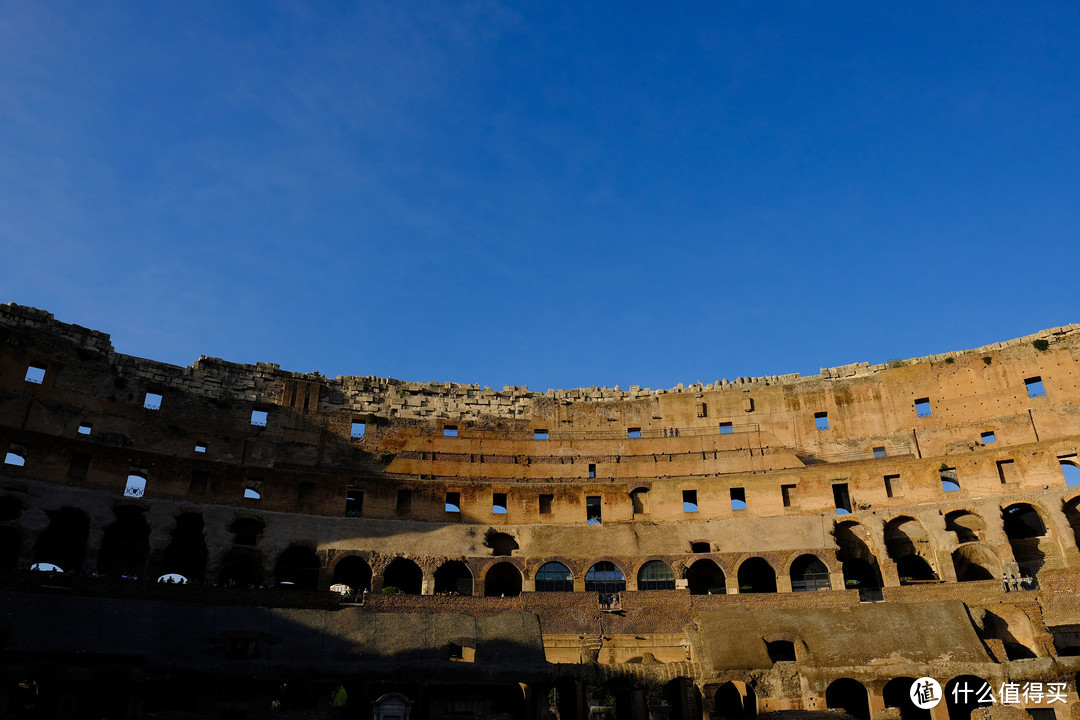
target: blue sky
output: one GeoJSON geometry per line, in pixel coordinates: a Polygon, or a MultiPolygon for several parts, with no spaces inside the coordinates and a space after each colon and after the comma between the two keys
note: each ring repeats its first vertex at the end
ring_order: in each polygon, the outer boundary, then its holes
{"type": "Polygon", "coordinates": [[[289,370],[548,388],[608,385],[661,387],[749,375],[816,372],[820,367],[969,348],[1080,320],[1080,9],[1072,3],[899,3],[804,2],[686,3],[365,2],[45,3],[16,0],[0,4],[0,300],[46,308],[60,319],[109,332],[118,351],[187,366],[203,353],[239,362],[274,361],[289,370]]]}

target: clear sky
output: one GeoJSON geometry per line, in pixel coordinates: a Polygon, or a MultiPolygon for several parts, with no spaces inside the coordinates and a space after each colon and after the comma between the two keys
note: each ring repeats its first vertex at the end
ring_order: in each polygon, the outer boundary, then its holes
{"type": "Polygon", "coordinates": [[[604,385],[663,387],[742,376],[817,371],[820,367],[969,348],[1080,320],[1080,7],[1068,2],[498,2],[48,2],[9,0],[0,4],[0,300],[46,308],[60,319],[108,332],[120,352],[188,366],[202,353],[238,362],[275,361],[288,370],[547,388],[604,385]]]}

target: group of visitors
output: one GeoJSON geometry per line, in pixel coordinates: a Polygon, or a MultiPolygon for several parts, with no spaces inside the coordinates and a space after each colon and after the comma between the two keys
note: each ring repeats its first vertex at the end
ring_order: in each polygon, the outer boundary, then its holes
{"type": "Polygon", "coordinates": [[[1031,590],[1035,589],[1035,578],[1027,575],[1020,576],[1006,573],[1003,576],[1003,585],[1005,592],[1024,590],[1031,590]]]}

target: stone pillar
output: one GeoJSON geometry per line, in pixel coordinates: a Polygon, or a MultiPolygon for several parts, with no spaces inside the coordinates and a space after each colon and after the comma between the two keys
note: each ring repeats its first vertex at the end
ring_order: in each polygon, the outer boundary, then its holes
{"type": "Polygon", "coordinates": [[[777,592],[786,593],[792,593],[792,586],[790,573],[785,573],[781,571],[781,572],[777,574],[776,580],[777,592]]]}

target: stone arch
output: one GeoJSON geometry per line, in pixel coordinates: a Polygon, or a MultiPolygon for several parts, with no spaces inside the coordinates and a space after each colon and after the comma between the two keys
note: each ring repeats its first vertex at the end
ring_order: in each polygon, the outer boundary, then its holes
{"type": "Polygon", "coordinates": [[[53,511],[48,511],[49,524],[39,537],[36,544],[34,555],[34,563],[50,563],[58,566],[68,573],[78,572],[82,565],[89,535],[90,521],[85,512],[75,508],[66,507],[53,511]]]}
{"type": "Polygon", "coordinates": [[[901,584],[939,580],[928,558],[933,558],[934,552],[929,536],[921,522],[911,516],[898,516],[885,523],[884,535],[887,554],[896,564],[901,584]]]}
{"type": "Polygon", "coordinates": [[[339,559],[335,564],[333,572],[333,583],[346,585],[355,591],[361,593],[365,590],[370,590],[373,573],[371,567],[363,557],[356,555],[349,555],[339,559]]]}
{"type": "Polygon", "coordinates": [[[252,548],[242,546],[231,549],[222,557],[218,573],[218,584],[227,587],[258,587],[262,585],[264,578],[264,569],[259,553],[252,548]]]}
{"type": "Polygon", "coordinates": [[[945,514],[945,530],[954,533],[958,544],[979,541],[983,539],[986,528],[986,521],[977,513],[967,509],[957,509],[945,514]]]}
{"type": "Polygon", "coordinates": [[[650,488],[643,485],[634,488],[629,491],[629,495],[631,502],[632,516],[649,513],[649,507],[648,500],[650,488]]]}
{"type": "Polygon", "coordinates": [[[703,558],[694,562],[685,569],[685,576],[690,594],[695,595],[726,594],[726,577],[724,571],[713,559],[703,558]]]}
{"type": "Polygon", "coordinates": [[[637,571],[637,590],[675,590],[675,576],[670,566],[665,561],[653,559],[643,563],[637,571]]]}
{"type": "Polygon", "coordinates": [[[535,590],[539,592],[569,592],[574,590],[574,577],[569,567],[559,561],[549,561],[540,566],[535,573],[535,590]]]}
{"type": "Polygon", "coordinates": [[[745,593],[777,593],[776,572],[772,565],[762,557],[752,556],[742,561],[738,568],[737,573],[740,594],[745,593]]]}
{"type": "Polygon", "coordinates": [[[1041,539],[1048,535],[1046,525],[1040,512],[1030,503],[1013,503],[1002,508],[1002,521],[1004,530],[1016,561],[1022,573],[1036,575],[1045,563],[1046,553],[1041,539]]]}
{"type": "Polygon", "coordinates": [[[960,675],[947,682],[943,688],[949,720],[970,720],[972,710],[982,707],[991,707],[993,701],[979,700],[983,686],[989,686],[987,682],[981,678],[969,675],[960,675]],[[961,686],[961,691],[954,693],[952,688],[961,686]],[[971,693],[963,693],[962,688],[969,688],[971,693]]]}
{"type": "Polygon", "coordinates": [[[406,594],[420,595],[422,590],[423,573],[419,565],[413,560],[402,557],[396,557],[388,564],[383,574],[383,588],[394,587],[406,594]]]}
{"type": "Polygon", "coordinates": [[[255,516],[238,516],[233,520],[228,529],[234,536],[233,544],[237,545],[253,547],[257,545],[259,538],[264,531],[266,524],[263,519],[255,516]]]}
{"type": "Polygon", "coordinates": [[[879,562],[872,549],[872,542],[869,530],[861,524],[855,521],[846,520],[834,523],[833,536],[837,549],[836,558],[840,561],[846,589],[879,589],[883,586],[879,562]]]}
{"type": "Polygon", "coordinates": [[[744,682],[738,681],[729,681],[717,688],[713,696],[715,716],[721,720],[741,720],[756,717],[756,697],[752,688],[744,682]]]}
{"type": "Polygon", "coordinates": [[[275,579],[279,586],[283,585],[301,590],[313,591],[318,588],[319,574],[322,564],[318,555],[314,549],[304,545],[292,544],[279,555],[275,564],[275,579]]]}
{"type": "Polygon", "coordinates": [[[909,677],[898,677],[892,679],[885,684],[882,691],[883,701],[886,708],[899,708],[901,720],[931,720],[931,714],[929,710],[919,708],[912,702],[910,694],[911,686],[917,679],[909,677]]]}
{"type": "Polygon", "coordinates": [[[161,574],[177,573],[194,582],[200,582],[204,579],[208,557],[208,551],[204,536],[204,520],[199,512],[184,512],[177,517],[176,525],[171,534],[170,543],[163,552],[161,574]]]}
{"type": "Polygon", "coordinates": [[[122,505],[114,508],[115,521],[105,529],[100,551],[98,565],[98,572],[107,576],[140,577],[146,573],[149,551],[149,538],[151,530],[145,518],[146,509],[137,505],[122,505]]]}
{"type": "Polygon", "coordinates": [[[982,542],[969,542],[956,549],[952,554],[954,567],[958,581],[962,582],[997,579],[1003,575],[1002,567],[999,559],[992,549],[982,542]]]}
{"type": "Polygon", "coordinates": [[[832,590],[828,566],[815,554],[803,554],[794,560],[790,567],[789,573],[793,592],[801,592],[825,590],[832,590]]]}
{"type": "Polygon", "coordinates": [[[1068,500],[1063,501],[1062,506],[1062,511],[1065,516],[1068,523],[1073,532],[1075,544],[1080,548],[1080,494],[1068,500]]]}
{"type": "Polygon", "coordinates": [[[857,720],[870,720],[869,695],[864,685],[858,681],[850,678],[841,678],[834,681],[827,687],[825,695],[827,708],[843,710],[857,720]]]}
{"type": "Polygon", "coordinates": [[[473,576],[467,565],[463,562],[458,560],[450,560],[442,564],[434,573],[434,592],[438,595],[450,594],[467,596],[473,593],[473,576]]]}
{"type": "Polygon", "coordinates": [[[521,570],[511,562],[502,561],[494,564],[487,568],[483,578],[484,586],[484,595],[488,597],[514,597],[521,594],[523,581],[521,570]]]}
{"type": "Polygon", "coordinates": [[[604,560],[595,563],[585,572],[585,590],[591,592],[613,593],[626,591],[625,577],[620,567],[611,561],[604,560]]]}

